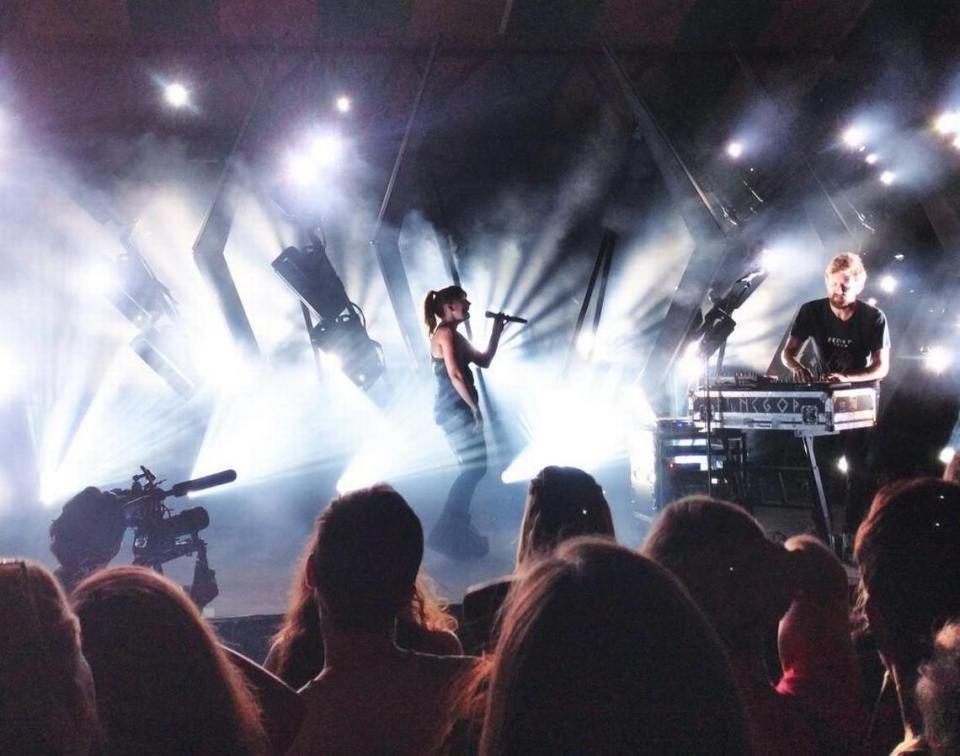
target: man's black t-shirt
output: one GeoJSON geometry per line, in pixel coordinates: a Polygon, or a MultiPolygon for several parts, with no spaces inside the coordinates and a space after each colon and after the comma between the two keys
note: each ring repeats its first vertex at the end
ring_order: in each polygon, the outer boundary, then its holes
{"type": "Polygon", "coordinates": [[[843,373],[866,368],[871,354],[891,345],[885,316],[882,311],[859,300],[852,316],[845,322],[834,315],[827,297],[805,303],[801,307],[791,328],[790,335],[804,342],[809,338],[814,342],[819,368],[813,371],[820,373],[843,373]]]}

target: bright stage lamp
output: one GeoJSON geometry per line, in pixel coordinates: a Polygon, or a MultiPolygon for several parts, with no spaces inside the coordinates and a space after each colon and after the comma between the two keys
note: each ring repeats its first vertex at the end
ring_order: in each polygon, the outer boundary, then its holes
{"type": "Polygon", "coordinates": [[[178,82],[174,82],[167,84],[164,88],[164,100],[171,106],[178,109],[186,106],[189,102],[189,92],[185,86],[178,82]]]}
{"type": "Polygon", "coordinates": [[[873,165],[877,163],[879,156],[875,153],[869,153],[865,158],[865,162],[869,165],[873,165]]]}
{"type": "Polygon", "coordinates": [[[873,297],[869,297],[866,301],[868,305],[872,306],[872,307],[877,305],[877,299],[873,297]]]}
{"type": "Polygon", "coordinates": [[[350,98],[344,95],[342,95],[336,98],[335,105],[337,111],[342,114],[346,114],[351,110],[352,104],[350,98]]]}
{"type": "Polygon", "coordinates": [[[939,455],[939,460],[944,464],[949,464],[952,460],[955,455],[956,451],[953,447],[947,446],[942,449],[939,455]]]}
{"type": "Polygon", "coordinates": [[[856,126],[851,126],[844,131],[842,135],[842,140],[846,146],[852,149],[858,149],[864,146],[866,141],[866,131],[862,127],[856,126]]]}
{"type": "Polygon", "coordinates": [[[338,372],[343,372],[343,361],[341,357],[335,354],[331,353],[320,352],[320,359],[325,368],[338,372]]]}
{"type": "Polygon", "coordinates": [[[880,180],[884,185],[889,186],[893,184],[896,179],[896,174],[893,172],[888,170],[881,173],[880,180]]]}
{"type": "Polygon", "coordinates": [[[880,287],[885,293],[892,293],[896,290],[898,283],[894,276],[886,275],[881,278],[880,287]]]}
{"type": "Polygon", "coordinates": [[[743,146],[741,142],[737,141],[730,141],[726,148],[726,152],[729,157],[735,160],[741,157],[743,153],[743,146]]]}
{"type": "Polygon", "coordinates": [[[924,365],[926,369],[935,374],[941,374],[947,370],[952,363],[952,356],[946,349],[941,346],[934,346],[927,349],[924,358],[924,365]]]}
{"type": "Polygon", "coordinates": [[[82,276],[83,285],[86,290],[95,293],[100,296],[112,296],[119,287],[120,283],[118,275],[114,265],[108,259],[96,259],[84,268],[82,276]]]}
{"type": "Polygon", "coordinates": [[[308,157],[301,155],[292,154],[287,157],[286,164],[286,176],[290,183],[299,186],[305,186],[310,184],[316,180],[318,174],[315,163],[308,157]]]}
{"type": "Polygon", "coordinates": [[[342,156],[344,149],[343,141],[336,135],[330,134],[316,136],[312,142],[310,148],[310,155],[317,165],[324,167],[332,165],[338,162],[342,156]]]}
{"type": "Polygon", "coordinates": [[[681,375],[689,381],[694,380],[703,375],[707,362],[701,351],[701,345],[699,341],[694,341],[687,345],[678,365],[681,375]]]}
{"type": "Polygon", "coordinates": [[[845,456],[841,456],[837,463],[837,469],[841,472],[845,474],[849,473],[849,465],[847,460],[845,456]]]}
{"type": "Polygon", "coordinates": [[[941,114],[935,121],[935,130],[939,133],[944,135],[960,133],[960,112],[954,111],[948,111],[941,114]]]}
{"type": "Polygon", "coordinates": [[[790,258],[789,251],[782,248],[770,247],[765,247],[760,251],[759,261],[763,271],[769,274],[775,274],[787,270],[790,264],[790,258]]]}

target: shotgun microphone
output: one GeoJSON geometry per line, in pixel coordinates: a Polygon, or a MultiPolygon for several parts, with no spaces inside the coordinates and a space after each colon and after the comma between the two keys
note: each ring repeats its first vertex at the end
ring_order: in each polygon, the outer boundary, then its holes
{"type": "Polygon", "coordinates": [[[484,315],[488,318],[502,317],[505,322],[523,324],[527,324],[529,320],[503,313],[497,313],[487,310],[484,315]]]}

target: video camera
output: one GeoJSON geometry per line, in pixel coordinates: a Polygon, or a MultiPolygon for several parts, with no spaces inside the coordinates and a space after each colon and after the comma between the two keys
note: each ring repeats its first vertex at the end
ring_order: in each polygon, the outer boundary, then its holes
{"type": "Polygon", "coordinates": [[[233,481],[237,476],[233,469],[175,484],[168,491],[160,487],[164,482],[142,465],[141,472],[133,476],[131,488],[105,491],[90,486],[66,503],[61,514],[50,526],[51,550],[62,566],[58,573],[68,590],[88,575],[106,566],[119,551],[126,528],[132,528],[134,533],[133,552],[134,564],[146,566],[162,573],[162,564],[182,556],[197,555],[193,582],[188,591],[201,608],[218,594],[214,571],[207,562],[206,543],[198,534],[210,524],[209,513],[202,507],[189,508],[175,514],[163,501],[169,496],[178,497],[233,481]]]}

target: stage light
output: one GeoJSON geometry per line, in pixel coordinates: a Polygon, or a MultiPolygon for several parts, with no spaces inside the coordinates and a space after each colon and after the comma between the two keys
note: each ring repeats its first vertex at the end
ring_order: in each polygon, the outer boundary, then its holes
{"type": "Polygon", "coordinates": [[[349,300],[342,282],[330,262],[321,239],[313,235],[311,244],[301,250],[295,247],[288,247],[272,262],[272,267],[284,281],[317,316],[318,322],[310,327],[309,334],[312,345],[328,358],[336,357],[340,364],[339,370],[361,388],[368,389],[384,374],[386,368],[379,343],[371,339],[367,333],[365,316],[358,306],[349,300]]]}
{"type": "Polygon", "coordinates": [[[873,297],[869,297],[866,301],[868,305],[872,306],[876,306],[877,304],[877,299],[873,297]]]}
{"type": "Polygon", "coordinates": [[[949,368],[953,360],[953,356],[944,347],[937,345],[925,349],[924,358],[924,366],[929,371],[936,374],[941,374],[949,368]]]}
{"type": "Polygon", "coordinates": [[[338,372],[343,372],[343,361],[341,357],[335,354],[321,352],[320,355],[321,364],[326,368],[338,372]]]}
{"type": "Polygon", "coordinates": [[[849,471],[849,465],[847,460],[845,456],[841,456],[837,463],[837,469],[844,474],[847,474],[849,471]]]}
{"type": "Polygon", "coordinates": [[[852,149],[861,149],[865,144],[867,134],[865,128],[858,126],[851,126],[844,131],[842,135],[842,140],[846,146],[852,149]]]}
{"type": "Polygon", "coordinates": [[[519,419],[528,436],[529,443],[501,474],[501,480],[506,483],[528,480],[546,465],[572,465],[590,471],[628,456],[628,428],[640,422],[637,401],[643,395],[638,391],[624,394],[620,377],[604,369],[585,368],[576,375],[558,381],[555,375],[540,382],[535,396],[526,397],[519,419]],[[562,414],[555,410],[560,406],[566,408],[562,414]]]}
{"type": "Polygon", "coordinates": [[[120,280],[115,265],[110,261],[103,259],[97,259],[84,268],[82,276],[83,285],[85,289],[99,296],[113,296],[120,286],[120,280]]]}
{"type": "Polygon", "coordinates": [[[898,253],[894,255],[894,259],[897,261],[902,261],[905,259],[905,255],[902,253],[898,253]]]}
{"type": "Polygon", "coordinates": [[[344,95],[342,95],[336,98],[335,105],[336,108],[339,113],[344,114],[348,113],[351,109],[352,104],[350,98],[344,95]]]}
{"type": "Polygon", "coordinates": [[[579,335],[576,345],[576,349],[580,357],[584,359],[588,359],[592,356],[596,343],[595,335],[589,331],[584,331],[579,335]]]}
{"type": "Polygon", "coordinates": [[[678,367],[682,376],[689,381],[695,380],[703,375],[706,365],[706,361],[701,352],[701,345],[698,340],[687,345],[683,355],[679,361],[678,367]]]}
{"type": "Polygon", "coordinates": [[[306,186],[315,181],[318,177],[318,172],[314,161],[307,156],[295,154],[291,154],[287,156],[286,165],[286,176],[289,182],[298,186],[306,186]]]}
{"type": "Polygon", "coordinates": [[[947,446],[942,449],[939,455],[939,460],[945,465],[951,462],[955,455],[956,451],[953,447],[947,446]]]}
{"type": "Polygon", "coordinates": [[[759,260],[762,271],[771,274],[775,274],[785,270],[791,262],[791,256],[789,252],[781,248],[771,247],[765,247],[760,251],[759,260]]]}
{"type": "Polygon", "coordinates": [[[935,130],[939,133],[943,135],[955,134],[960,133],[960,112],[954,111],[948,111],[941,114],[935,121],[935,130]]]}
{"type": "Polygon", "coordinates": [[[869,153],[865,158],[865,162],[869,165],[873,165],[877,163],[879,156],[875,153],[869,153]]]}
{"type": "Polygon", "coordinates": [[[740,158],[743,153],[743,146],[741,142],[737,141],[732,141],[727,144],[726,151],[727,154],[730,158],[735,160],[740,158]]]}
{"type": "Polygon", "coordinates": [[[883,172],[880,176],[880,181],[885,185],[889,186],[893,184],[896,179],[896,174],[893,172],[888,170],[883,172]]]}
{"type": "Polygon", "coordinates": [[[188,105],[190,97],[188,89],[182,83],[176,82],[172,82],[164,86],[164,98],[168,105],[175,108],[182,108],[188,105]]]}
{"type": "Polygon", "coordinates": [[[323,134],[314,138],[311,143],[310,153],[312,158],[318,166],[327,167],[336,164],[340,159],[344,150],[343,140],[337,134],[323,134]]]}
{"type": "Polygon", "coordinates": [[[880,285],[881,290],[888,294],[894,292],[898,286],[898,282],[892,275],[886,275],[881,278],[880,285]]]}

